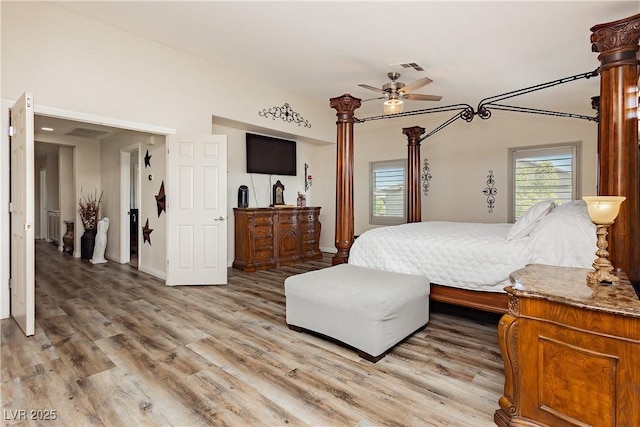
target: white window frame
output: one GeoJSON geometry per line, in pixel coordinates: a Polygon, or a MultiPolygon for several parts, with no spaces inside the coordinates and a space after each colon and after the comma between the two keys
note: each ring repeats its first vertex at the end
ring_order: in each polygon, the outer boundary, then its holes
{"type": "Polygon", "coordinates": [[[560,149],[566,149],[571,151],[573,160],[571,175],[572,189],[572,200],[576,200],[580,194],[580,177],[582,150],[582,144],[579,140],[575,142],[570,142],[551,144],[530,146],[516,147],[509,148],[509,181],[510,185],[508,201],[509,203],[509,222],[515,222],[516,218],[516,186],[515,175],[516,161],[528,155],[542,157],[552,154],[560,149]]]}
{"type": "Polygon", "coordinates": [[[398,159],[396,160],[374,161],[369,163],[370,167],[369,190],[369,220],[370,224],[379,225],[393,225],[402,224],[407,222],[407,203],[408,193],[407,189],[408,177],[408,165],[406,159],[398,159]],[[393,169],[401,168],[403,171],[403,180],[402,201],[403,205],[402,212],[402,216],[389,216],[376,214],[374,211],[374,202],[376,198],[374,194],[375,186],[375,174],[374,172],[384,168],[393,169]]]}

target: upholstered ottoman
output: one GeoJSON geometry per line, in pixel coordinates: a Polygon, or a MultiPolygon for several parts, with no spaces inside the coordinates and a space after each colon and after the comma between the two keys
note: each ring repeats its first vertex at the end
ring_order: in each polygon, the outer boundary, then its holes
{"type": "Polygon", "coordinates": [[[361,357],[374,362],[380,360],[389,349],[413,333],[425,327],[429,319],[429,300],[430,284],[427,277],[382,271],[346,264],[341,264],[332,267],[288,277],[284,282],[286,302],[286,321],[291,329],[299,331],[308,330],[335,339],[356,349],[361,357]]]}

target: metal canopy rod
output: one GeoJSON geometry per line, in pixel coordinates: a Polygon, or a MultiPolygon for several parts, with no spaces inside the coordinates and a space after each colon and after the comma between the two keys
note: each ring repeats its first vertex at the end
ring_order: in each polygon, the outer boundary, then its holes
{"type": "Polygon", "coordinates": [[[469,104],[456,104],[448,106],[429,108],[388,115],[381,115],[364,118],[362,119],[354,118],[355,123],[363,123],[369,121],[387,119],[442,112],[459,110],[457,114],[449,119],[421,138],[420,141],[422,141],[446,127],[461,118],[470,123],[476,115],[485,120],[491,117],[491,109],[516,112],[554,116],[558,117],[573,118],[597,122],[599,118],[590,116],[524,107],[512,106],[496,103],[496,102],[541,90],[562,84],[582,79],[588,79],[592,77],[598,76],[598,68],[596,70],[567,77],[490,97],[485,98],[480,101],[476,112],[469,104]]]}
{"type": "Polygon", "coordinates": [[[596,70],[548,82],[513,91],[482,99],[478,105],[478,111],[484,105],[490,104],[494,102],[503,100],[533,92],[551,87],[585,78],[588,79],[598,75],[598,70],[596,70]]]}
{"type": "Polygon", "coordinates": [[[401,117],[433,113],[450,111],[471,109],[473,112],[473,108],[467,104],[455,104],[450,106],[436,107],[430,108],[399,113],[388,115],[382,115],[369,117],[362,119],[355,118],[355,122],[359,123],[363,123],[369,121],[401,117]]]}
{"type": "Polygon", "coordinates": [[[519,112],[535,114],[547,115],[561,117],[574,118],[597,122],[598,121],[597,117],[593,116],[589,116],[570,113],[560,112],[547,110],[543,110],[526,107],[522,107],[512,106],[500,104],[491,104],[489,108],[498,110],[519,112]]]}

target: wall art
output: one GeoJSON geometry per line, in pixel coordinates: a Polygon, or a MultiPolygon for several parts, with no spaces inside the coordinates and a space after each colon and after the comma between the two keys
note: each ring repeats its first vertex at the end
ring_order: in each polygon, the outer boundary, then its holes
{"type": "Polygon", "coordinates": [[[154,229],[149,228],[149,220],[147,217],[147,219],[142,231],[143,231],[143,243],[149,243],[150,246],[151,244],[150,235],[153,230],[154,229]]]}
{"type": "Polygon", "coordinates": [[[156,201],[157,205],[157,209],[158,217],[160,217],[162,211],[166,211],[165,209],[166,199],[164,187],[164,181],[162,181],[161,186],[159,192],[159,194],[155,196],[156,201]]]}
{"type": "Polygon", "coordinates": [[[311,128],[311,125],[308,120],[306,120],[298,113],[292,110],[292,109],[287,102],[281,107],[272,107],[268,109],[264,109],[258,112],[259,116],[267,118],[270,117],[274,120],[278,118],[286,122],[290,123],[294,123],[300,126],[311,128]]]}
{"type": "Polygon", "coordinates": [[[483,191],[483,192],[487,198],[487,205],[489,214],[493,212],[495,205],[495,195],[497,194],[497,190],[495,187],[495,182],[494,177],[493,170],[489,170],[489,175],[487,175],[487,182],[486,180],[487,187],[483,191]]]}
{"type": "Polygon", "coordinates": [[[430,180],[432,179],[432,175],[431,175],[429,167],[429,163],[427,159],[425,159],[423,165],[421,176],[423,192],[424,195],[427,196],[429,191],[430,180]]]}
{"type": "Polygon", "coordinates": [[[150,155],[148,149],[144,157],[145,166],[145,170],[146,168],[151,166],[150,164],[150,160],[152,156],[150,155]]]}

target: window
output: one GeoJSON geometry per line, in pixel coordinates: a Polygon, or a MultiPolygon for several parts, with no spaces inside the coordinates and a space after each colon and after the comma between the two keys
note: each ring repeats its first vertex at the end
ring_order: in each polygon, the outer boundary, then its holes
{"type": "Polygon", "coordinates": [[[580,142],[530,147],[510,148],[510,174],[511,190],[509,195],[510,209],[510,221],[515,221],[531,206],[538,202],[548,199],[554,200],[558,205],[566,201],[575,200],[579,194],[578,187],[580,142]]]}
{"type": "Polygon", "coordinates": [[[406,198],[407,165],[406,160],[392,160],[388,161],[370,162],[370,224],[400,224],[406,222],[406,198]]]}

